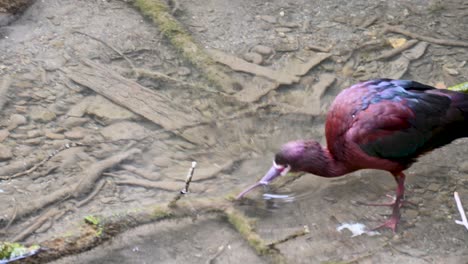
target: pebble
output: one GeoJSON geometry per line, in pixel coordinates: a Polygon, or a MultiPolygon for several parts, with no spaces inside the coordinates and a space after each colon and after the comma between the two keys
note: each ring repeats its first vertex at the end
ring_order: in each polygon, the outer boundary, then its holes
{"type": "Polygon", "coordinates": [[[144,127],[137,123],[133,122],[123,121],[124,122],[115,123],[103,128],[100,132],[107,139],[117,141],[115,140],[137,139],[135,140],[142,139],[146,135],[147,131],[144,127]]]}
{"type": "Polygon", "coordinates": [[[436,192],[440,190],[441,185],[437,183],[431,183],[426,189],[433,192],[436,192]]]}
{"type": "Polygon", "coordinates": [[[16,128],[18,126],[22,125],[27,124],[27,120],[25,116],[18,114],[14,114],[10,116],[9,121],[9,127],[16,128]]]}
{"type": "Polygon", "coordinates": [[[30,114],[31,119],[38,122],[45,123],[49,122],[55,119],[56,118],[56,114],[53,112],[41,106],[33,106],[35,107],[31,107],[29,116],[30,114]]]}
{"type": "Polygon", "coordinates": [[[291,30],[293,29],[286,27],[277,27],[279,28],[275,28],[275,31],[279,33],[281,32],[286,33],[293,31],[291,30]]]}
{"type": "Polygon", "coordinates": [[[261,45],[257,45],[252,48],[252,51],[262,55],[269,55],[273,53],[273,49],[267,46],[261,45]]]}
{"type": "Polygon", "coordinates": [[[106,124],[110,124],[119,121],[127,119],[133,119],[137,118],[134,113],[120,106],[115,104],[102,96],[98,95],[93,98],[89,98],[89,103],[86,109],[86,113],[97,117],[106,124]]]}
{"type": "Polygon", "coordinates": [[[31,131],[27,131],[27,137],[29,138],[33,138],[38,137],[42,135],[42,132],[39,130],[29,130],[31,131]]]}
{"type": "Polygon", "coordinates": [[[260,18],[260,19],[266,22],[273,24],[277,23],[277,21],[276,17],[268,15],[263,15],[258,17],[260,18]]]}
{"type": "Polygon", "coordinates": [[[279,24],[283,27],[292,28],[298,28],[300,25],[298,23],[292,22],[283,22],[279,24]]]}
{"type": "Polygon", "coordinates": [[[29,145],[38,145],[42,143],[42,139],[39,137],[35,138],[33,138],[24,140],[23,143],[29,145]]]}
{"type": "Polygon", "coordinates": [[[33,94],[33,98],[36,99],[40,100],[43,99],[47,98],[51,95],[49,91],[47,90],[38,90],[40,91],[35,91],[33,94]]]}
{"type": "Polygon", "coordinates": [[[191,70],[187,67],[179,67],[177,71],[177,74],[180,76],[186,76],[191,74],[191,70]]]}
{"type": "Polygon", "coordinates": [[[65,132],[65,137],[69,139],[81,139],[83,138],[85,134],[83,130],[84,129],[77,127],[79,128],[75,128],[70,131],[65,132]]]}
{"type": "Polygon", "coordinates": [[[53,71],[58,69],[63,66],[66,62],[65,58],[63,56],[57,55],[56,57],[44,59],[43,62],[43,66],[46,71],[53,71]]]}
{"type": "Polygon", "coordinates": [[[455,70],[457,69],[449,68],[449,67],[444,65],[443,68],[443,70],[449,74],[450,75],[459,75],[459,71],[455,70]]]}
{"type": "Polygon", "coordinates": [[[405,210],[404,214],[406,219],[415,219],[419,214],[418,210],[408,209],[406,210],[405,210]]]}
{"type": "Polygon", "coordinates": [[[87,122],[88,122],[88,120],[87,118],[77,117],[69,116],[63,123],[63,125],[68,128],[74,127],[76,126],[80,126],[87,122]]]}
{"type": "Polygon", "coordinates": [[[8,160],[12,158],[13,156],[11,149],[11,148],[6,146],[2,144],[0,144],[0,160],[8,160]]]}
{"type": "Polygon", "coordinates": [[[1,130],[0,131],[0,142],[3,142],[10,134],[8,130],[7,129],[3,129],[1,130]]]}
{"type": "Polygon", "coordinates": [[[60,140],[65,138],[66,137],[62,134],[55,133],[50,131],[47,131],[45,134],[46,137],[50,139],[56,140],[60,140]]]}
{"type": "Polygon", "coordinates": [[[463,172],[468,172],[468,161],[466,161],[462,162],[459,166],[459,170],[463,172]]]}
{"type": "Polygon", "coordinates": [[[80,101],[80,102],[75,104],[71,107],[67,113],[67,116],[76,117],[81,117],[86,113],[86,109],[87,109],[92,97],[87,97],[80,101]]]}
{"type": "Polygon", "coordinates": [[[246,61],[256,64],[261,64],[263,61],[263,59],[261,55],[257,53],[253,52],[249,52],[245,54],[243,56],[246,61]]]}
{"type": "MultiPolygon", "coordinates": [[[[291,51],[295,51],[299,49],[299,43],[297,39],[277,39],[274,43],[274,48],[276,51],[287,52],[291,51]]],[[[279,35],[282,34],[284,35],[284,33],[280,32],[279,35]]]]}
{"type": "Polygon", "coordinates": [[[27,113],[27,106],[23,105],[15,105],[15,108],[16,112],[23,113],[27,113]]]}

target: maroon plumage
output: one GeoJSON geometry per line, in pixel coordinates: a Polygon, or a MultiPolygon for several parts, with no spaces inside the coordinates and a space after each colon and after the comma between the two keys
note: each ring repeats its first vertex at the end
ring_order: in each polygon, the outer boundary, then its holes
{"type": "Polygon", "coordinates": [[[301,140],[290,142],[282,146],[281,150],[275,155],[274,165],[260,181],[238,195],[239,199],[255,187],[267,184],[278,176],[283,174],[289,170],[306,172],[325,177],[336,177],[361,169],[377,169],[389,171],[398,183],[395,202],[391,204],[393,208],[392,217],[381,226],[388,227],[395,231],[399,220],[399,209],[403,203],[405,175],[401,172],[415,162],[417,157],[429,151],[447,144],[458,138],[468,137],[468,94],[438,89],[413,81],[401,80],[379,79],[356,84],[342,91],[333,102],[327,117],[325,131],[327,147],[323,147],[314,140],[301,140]]]}

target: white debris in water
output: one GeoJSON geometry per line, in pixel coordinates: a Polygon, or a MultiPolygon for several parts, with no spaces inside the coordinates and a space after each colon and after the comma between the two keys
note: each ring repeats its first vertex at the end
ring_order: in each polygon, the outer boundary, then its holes
{"type": "Polygon", "coordinates": [[[293,197],[289,195],[285,195],[273,194],[266,193],[262,195],[265,200],[269,200],[276,199],[282,200],[286,202],[290,202],[294,201],[294,197],[293,197]]]}
{"type": "Polygon", "coordinates": [[[366,234],[370,236],[378,235],[381,233],[374,231],[369,231],[365,225],[360,223],[344,223],[339,226],[338,226],[336,230],[340,232],[344,229],[347,229],[353,233],[352,237],[358,236],[364,234],[366,234]]]}

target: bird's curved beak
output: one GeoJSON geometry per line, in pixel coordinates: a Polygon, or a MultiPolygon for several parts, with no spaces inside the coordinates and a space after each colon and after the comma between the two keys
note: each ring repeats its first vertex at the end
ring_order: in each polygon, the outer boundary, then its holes
{"type": "Polygon", "coordinates": [[[274,162],[273,161],[273,165],[265,175],[258,182],[241,192],[236,198],[236,199],[240,199],[241,198],[249,192],[259,186],[263,186],[267,185],[277,177],[286,174],[289,170],[289,166],[284,166],[278,165],[274,162]]]}

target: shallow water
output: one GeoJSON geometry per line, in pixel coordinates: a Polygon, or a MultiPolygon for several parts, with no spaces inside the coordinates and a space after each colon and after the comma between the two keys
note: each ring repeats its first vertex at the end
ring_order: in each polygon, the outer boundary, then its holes
{"type": "MultiPolygon", "coordinates": [[[[347,86],[362,79],[387,76],[395,66],[392,61],[366,61],[370,57],[389,49],[386,45],[358,46],[365,42],[390,36],[378,35],[384,23],[411,25],[429,35],[436,31],[446,38],[464,38],[467,28],[459,21],[466,3],[454,1],[443,2],[443,9],[427,9],[426,1],[397,1],[372,5],[365,1],[269,1],[208,1],[205,6],[196,1],[180,1],[183,10],[178,17],[201,46],[218,48],[238,55],[260,43],[276,50],[263,65],[280,68],[283,62],[297,55],[301,59],[308,43],[326,46],[333,44],[332,57],[306,74],[298,84],[281,86],[254,103],[240,103],[212,91],[184,86],[177,82],[130,76],[128,62],[101,42],[71,31],[78,30],[101,39],[122,51],[135,66],[160,72],[178,80],[207,86],[201,72],[181,57],[154,25],[125,3],[117,1],[37,1],[19,20],[1,30],[0,35],[9,36],[0,40],[0,75],[13,78],[1,119],[1,144],[11,150],[11,157],[1,161],[0,175],[10,175],[24,170],[27,163],[35,164],[68,142],[85,142],[90,146],[75,147],[62,151],[35,171],[8,181],[0,181],[1,228],[9,227],[0,236],[0,240],[12,239],[34,224],[43,223],[19,241],[37,243],[57,237],[69,237],[83,228],[83,219],[90,215],[113,217],[156,204],[166,204],[183,188],[187,171],[194,160],[198,162],[189,194],[181,199],[189,204],[199,198],[235,195],[258,180],[270,167],[274,153],[284,143],[295,139],[312,138],[324,143],[323,127],[326,110],[337,93],[347,86]],[[209,122],[178,130],[166,131],[160,126],[140,116],[130,114],[108,101],[95,98],[96,93],[71,81],[63,71],[79,65],[82,58],[90,58],[168,98],[174,112],[184,107],[209,122]],[[135,148],[142,152],[106,169],[91,189],[104,184],[88,202],[80,205],[92,191],[77,194],[71,192],[56,200],[47,202],[50,196],[78,183],[88,167],[129,148],[135,148]],[[315,93],[312,89],[322,73],[333,74],[336,80],[317,101],[306,101],[315,93]],[[300,50],[280,51],[275,41],[300,39],[300,50]],[[294,22],[284,39],[277,31],[284,22],[294,22]],[[371,14],[379,14],[374,26],[359,27],[371,14]],[[14,129],[10,127],[19,114],[26,119],[14,129]],[[151,187],[134,184],[137,180],[159,184],[151,187]],[[314,105],[315,114],[305,114],[300,111],[314,105]],[[55,209],[56,214],[41,220],[42,216],[55,209]],[[14,172],[7,170],[12,163],[20,167],[14,172]],[[273,17],[277,22],[266,22],[273,17]]],[[[424,157],[407,171],[407,198],[419,205],[402,208],[402,224],[396,235],[386,230],[375,236],[355,236],[349,231],[336,229],[348,223],[359,223],[371,228],[381,224],[391,212],[390,208],[362,206],[359,202],[388,201],[386,194],[394,195],[395,182],[388,172],[368,170],[355,172],[345,177],[326,179],[307,174],[284,186],[260,187],[248,194],[244,200],[234,203],[235,207],[253,219],[255,231],[268,243],[283,239],[307,226],[309,233],[279,244],[277,248],[290,263],[350,262],[355,263],[464,263],[468,257],[468,233],[453,221],[460,218],[453,199],[453,192],[457,190],[468,208],[467,139],[461,139],[424,157]]],[[[191,210],[187,217],[144,225],[125,231],[88,252],[65,257],[55,263],[269,263],[271,259],[257,254],[223,216],[191,210]]],[[[431,44],[422,58],[412,61],[404,77],[431,84],[442,82],[450,86],[468,76],[466,49],[431,44]],[[448,74],[446,68],[458,70],[458,75],[448,74]]],[[[251,75],[228,72],[242,83],[248,83],[251,75]]]]}

